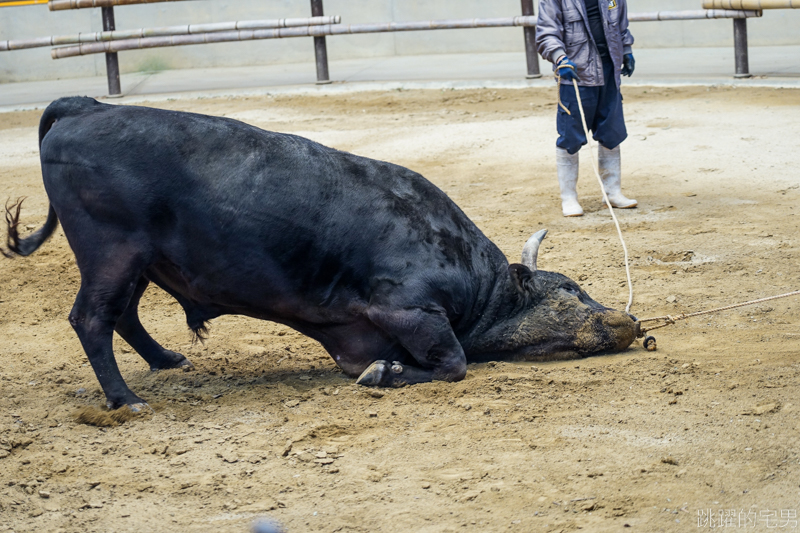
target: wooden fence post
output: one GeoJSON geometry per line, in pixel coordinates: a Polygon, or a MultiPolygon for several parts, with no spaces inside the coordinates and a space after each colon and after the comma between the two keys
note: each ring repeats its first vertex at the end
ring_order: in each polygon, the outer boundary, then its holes
{"type": "MultiPolygon", "coordinates": [[[[118,58],[118,53],[105,53],[107,73],[109,96],[122,96],[118,58]]],[[[113,7],[101,7],[102,14],[103,26],[104,31],[115,31],[115,20],[113,7]]]]}
{"type": "MultiPolygon", "coordinates": [[[[327,53],[326,40],[325,36],[314,36],[314,41],[317,78],[317,84],[326,84],[331,83],[329,76],[327,53]]],[[[322,0],[311,0],[311,6],[312,16],[324,16],[322,0]]]]}

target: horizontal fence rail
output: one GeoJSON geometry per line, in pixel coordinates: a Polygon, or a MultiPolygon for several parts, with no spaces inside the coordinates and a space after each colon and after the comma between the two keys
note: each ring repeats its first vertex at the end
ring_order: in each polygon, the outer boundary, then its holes
{"type": "Polygon", "coordinates": [[[328,35],[336,35],[392,32],[409,31],[476,28],[499,27],[512,27],[516,26],[529,27],[535,27],[537,16],[516,16],[512,17],[489,18],[485,19],[476,18],[470,19],[454,19],[408,22],[370,23],[364,24],[340,25],[336,27],[330,27],[328,35]]]}
{"type": "Polygon", "coordinates": [[[340,16],[323,16],[321,17],[275,19],[273,20],[252,20],[228,22],[171,26],[128,30],[81,33],[72,35],[54,36],[22,40],[0,41],[0,51],[5,51],[50,46],[123,40],[162,36],[185,35],[244,30],[252,30],[338,24],[342,21],[340,16]]]}
{"type": "Polygon", "coordinates": [[[800,9],[800,0],[703,0],[703,8],[708,9],[726,9],[753,10],[776,9],[787,9],[789,8],[800,9]]]}
{"type": "Polygon", "coordinates": [[[185,0],[49,0],[48,4],[51,11],[67,10],[72,9],[112,7],[118,6],[166,2],[183,1],[185,0]]]}
{"type": "MultiPolygon", "coordinates": [[[[310,37],[410,31],[518,26],[535,27],[537,16],[517,16],[511,17],[480,19],[455,19],[424,21],[359,24],[323,24],[271,29],[207,32],[185,35],[146,36],[99,42],[54,48],[51,52],[52,59],[58,59],[100,53],[109,53],[140,49],[215,43],[300,37],[310,37]]],[[[745,18],[762,16],[759,11],[734,10],[715,10],[665,11],[639,14],[633,13],[628,16],[631,22],[708,19],[723,18],[745,18]]]]}
{"type": "Polygon", "coordinates": [[[321,25],[293,28],[244,31],[235,31],[159,37],[153,37],[93,43],[55,48],[50,52],[53,59],[100,53],[110,53],[128,50],[200,44],[256,40],[301,37],[410,31],[493,27],[535,26],[536,16],[517,16],[500,18],[479,19],[436,20],[421,22],[396,22],[371,24],[335,25],[321,25]]]}
{"type": "MultiPolygon", "coordinates": [[[[665,21],[674,21],[703,19],[744,18],[758,17],[763,16],[759,10],[723,9],[704,9],[700,10],[666,11],[643,13],[629,13],[628,17],[630,22],[665,21]]],[[[799,2],[800,0],[793,0],[799,2]]]]}

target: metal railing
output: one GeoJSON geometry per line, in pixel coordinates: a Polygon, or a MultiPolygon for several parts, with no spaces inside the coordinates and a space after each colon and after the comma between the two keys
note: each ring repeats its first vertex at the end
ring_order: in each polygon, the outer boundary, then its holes
{"type": "MultiPolygon", "coordinates": [[[[541,77],[535,43],[535,23],[533,0],[521,0],[522,16],[478,19],[458,19],[342,25],[340,17],[324,17],[322,0],[310,0],[312,17],[305,19],[284,19],[187,25],[120,31],[115,30],[114,6],[179,1],[187,0],[48,0],[50,11],[98,7],[102,9],[103,32],[97,32],[23,40],[0,41],[0,51],[46,46],[56,46],[50,51],[53,59],[100,53],[105,53],[108,80],[109,96],[121,95],[117,52],[139,49],[225,42],[298,37],[313,37],[318,84],[330,83],[326,41],[326,36],[392,32],[516,26],[523,27],[528,79],[541,77]]],[[[643,13],[629,13],[629,22],[675,21],[728,18],[734,20],[735,77],[749,77],[746,18],[762,16],[760,9],[720,9],[715,7],[710,9],[643,13]]],[[[705,0],[706,4],[747,5],[754,4],[800,4],[800,0],[705,0]]],[[[0,0],[0,5],[28,5],[43,2],[47,0],[0,0]]]]}

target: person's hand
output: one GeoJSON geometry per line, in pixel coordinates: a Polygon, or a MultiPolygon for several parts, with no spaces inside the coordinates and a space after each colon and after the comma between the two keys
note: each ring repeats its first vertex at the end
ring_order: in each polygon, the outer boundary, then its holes
{"type": "Polygon", "coordinates": [[[623,66],[621,70],[621,75],[630,77],[633,73],[635,68],[635,62],[634,57],[632,53],[624,54],[623,61],[623,66]]]}
{"type": "Polygon", "coordinates": [[[579,81],[577,74],[576,68],[575,64],[571,62],[567,56],[562,56],[558,61],[556,65],[556,72],[559,77],[564,80],[571,82],[574,80],[579,81]]]}

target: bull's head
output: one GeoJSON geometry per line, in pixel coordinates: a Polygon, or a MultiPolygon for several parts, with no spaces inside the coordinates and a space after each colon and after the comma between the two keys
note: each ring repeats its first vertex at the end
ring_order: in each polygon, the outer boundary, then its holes
{"type": "Polygon", "coordinates": [[[605,307],[595,301],[572,280],[562,274],[538,270],[536,265],[539,247],[546,234],[546,230],[541,230],[529,239],[522,252],[522,264],[511,264],[508,268],[510,280],[507,289],[507,301],[513,302],[513,308],[508,308],[494,324],[482,337],[481,347],[475,346],[477,352],[508,360],[550,360],[575,358],[605,352],[618,352],[628,347],[635,339],[634,318],[626,313],[605,307]]]}

